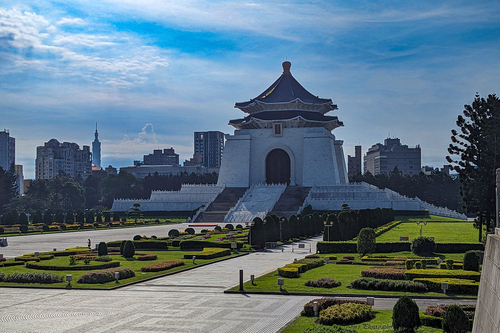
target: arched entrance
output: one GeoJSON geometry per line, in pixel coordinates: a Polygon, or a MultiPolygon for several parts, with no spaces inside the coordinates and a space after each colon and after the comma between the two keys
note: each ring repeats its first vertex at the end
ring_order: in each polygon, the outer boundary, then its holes
{"type": "Polygon", "coordinates": [[[283,183],[290,184],[290,174],[291,176],[290,167],[290,158],[288,154],[284,150],[280,149],[274,149],[267,155],[266,160],[266,181],[268,184],[275,183],[283,183]]]}

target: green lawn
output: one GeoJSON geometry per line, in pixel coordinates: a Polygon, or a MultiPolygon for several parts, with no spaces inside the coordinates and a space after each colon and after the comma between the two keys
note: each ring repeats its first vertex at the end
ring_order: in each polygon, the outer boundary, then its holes
{"type": "Polygon", "coordinates": [[[439,222],[464,222],[463,220],[452,218],[433,215],[430,215],[426,216],[395,216],[395,220],[400,221],[416,222],[417,221],[425,221],[432,222],[430,221],[439,222]]]}
{"type": "Polygon", "coordinates": [[[419,226],[414,222],[404,222],[377,237],[377,242],[398,242],[401,237],[409,237],[409,240],[419,237],[421,227],[422,225],[422,235],[434,237],[435,242],[477,242],[478,234],[478,230],[474,228],[472,222],[429,222],[424,226],[422,222],[419,226]]]}
{"type": "MultiPolygon", "coordinates": [[[[353,329],[360,333],[393,333],[394,331],[392,327],[392,310],[375,310],[376,316],[374,319],[364,323],[353,325],[344,326],[344,327],[353,329]]],[[[319,327],[323,327],[323,325],[315,324],[317,317],[305,317],[299,316],[291,323],[287,327],[280,332],[285,333],[302,333],[308,328],[316,326],[319,327]]],[[[415,331],[421,333],[442,333],[442,329],[438,329],[424,326],[415,331]]]]}
{"type": "MultiPolygon", "coordinates": [[[[20,266],[0,267],[0,272],[5,274],[31,272],[35,273],[40,272],[48,272],[57,274],[64,277],[68,274],[72,274],[73,278],[72,286],[80,288],[105,289],[115,287],[118,285],[137,281],[178,271],[208,263],[222,260],[229,257],[211,259],[197,259],[194,265],[191,259],[182,259],[186,251],[146,251],[140,250],[135,253],[157,253],[158,259],[154,261],[140,261],[136,259],[137,255],[133,258],[125,258],[120,255],[111,255],[111,259],[120,261],[120,267],[128,267],[135,271],[136,276],[128,279],[120,280],[119,284],[112,282],[101,284],[76,284],[77,278],[88,271],[83,271],[71,270],[69,264],[69,257],[56,257],[50,260],[44,260],[39,263],[45,264],[64,265],[68,265],[68,270],[62,271],[48,271],[33,269],[29,269],[24,266],[20,266]],[[162,260],[183,260],[186,265],[175,267],[166,271],[141,273],[141,267],[149,265],[162,260]]],[[[0,286],[11,286],[20,285],[24,287],[28,286],[45,287],[65,287],[67,282],[52,284],[20,284],[4,282],[0,282],[0,286]]],[[[80,261],[78,266],[84,266],[83,261],[80,261]]],[[[92,260],[91,264],[97,264],[98,262],[92,260]]],[[[231,257],[237,256],[240,254],[232,254],[231,257]]]]}
{"type": "MultiPolygon", "coordinates": [[[[300,278],[284,278],[284,285],[281,292],[282,294],[295,293],[341,294],[403,295],[403,292],[389,291],[361,290],[347,288],[350,286],[350,282],[359,278],[361,270],[369,268],[369,265],[343,265],[332,263],[312,269],[301,274],[300,278]],[[320,288],[308,287],[303,284],[308,280],[315,280],[322,277],[330,277],[342,283],[341,286],[334,288],[320,288]]],[[[256,278],[253,285],[249,282],[244,283],[244,290],[250,292],[254,291],[275,292],[280,292],[277,282],[279,277],[277,270],[257,278],[256,278]]],[[[463,254],[443,255],[436,254],[431,257],[439,256],[442,258],[447,258],[457,260],[463,260],[463,254]]],[[[411,293],[411,295],[444,296],[442,293],[429,292],[427,293],[411,293]]],[[[390,255],[399,256],[415,256],[409,252],[398,252],[390,255]]],[[[353,255],[351,254],[334,254],[339,260],[345,255],[353,255]]],[[[453,295],[448,293],[447,296],[473,297],[470,295],[453,295]]],[[[239,290],[238,285],[230,290],[239,290]]],[[[360,261],[358,255],[355,255],[356,261],[360,261]]],[[[326,255],[319,255],[323,257],[326,255]]]]}

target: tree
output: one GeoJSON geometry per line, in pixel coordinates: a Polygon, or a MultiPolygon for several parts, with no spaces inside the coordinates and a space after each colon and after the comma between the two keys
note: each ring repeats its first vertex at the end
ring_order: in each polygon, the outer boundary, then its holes
{"type": "Polygon", "coordinates": [[[263,222],[261,218],[257,217],[253,219],[253,226],[250,227],[249,233],[249,237],[248,242],[250,246],[255,245],[255,247],[262,248],[265,246],[266,238],[265,230],[263,222]]]}
{"type": "Polygon", "coordinates": [[[419,314],[419,309],[417,304],[408,296],[405,295],[399,298],[399,299],[393,308],[392,323],[393,329],[397,332],[414,332],[417,327],[421,326],[419,314]]]}
{"type": "Polygon", "coordinates": [[[106,243],[104,242],[100,242],[98,245],[98,255],[101,256],[108,255],[108,248],[106,243]]]}
{"type": "Polygon", "coordinates": [[[448,151],[450,155],[446,157],[448,162],[452,164],[454,170],[458,173],[461,184],[461,193],[468,213],[475,213],[478,217],[479,241],[482,241],[482,226],[485,221],[488,231],[492,231],[495,214],[495,170],[500,167],[500,101],[495,94],[488,95],[487,99],[482,98],[476,93],[473,104],[464,106],[463,116],[459,115],[456,123],[460,131],[453,129],[451,138],[452,142],[449,146],[448,151]]]}
{"type": "Polygon", "coordinates": [[[140,203],[136,202],[129,209],[131,210],[128,212],[128,216],[134,219],[135,219],[135,223],[137,223],[138,218],[142,216],[142,212],[140,203]]]}
{"type": "Polygon", "coordinates": [[[28,219],[26,213],[22,212],[19,216],[19,224],[24,225],[28,225],[28,219]]]}
{"type": "Polygon", "coordinates": [[[0,215],[6,213],[7,208],[12,199],[17,196],[17,192],[16,177],[13,169],[6,171],[0,167],[0,215]]]}
{"type": "Polygon", "coordinates": [[[450,305],[446,310],[442,322],[442,328],[445,333],[466,333],[469,329],[469,320],[466,315],[462,308],[457,305],[450,305]]]}
{"type": "Polygon", "coordinates": [[[130,258],[134,256],[135,254],[135,247],[133,242],[131,241],[126,241],[124,245],[123,252],[123,256],[126,258],[130,258]]]}
{"type": "Polygon", "coordinates": [[[368,253],[374,253],[376,250],[376,236],[374,230],[371,228],[364,228],[360,230],[360,231],[357,238],[357,252],[362,256],[363,256],[368,253]]]}
{"type": "Polygon", "coordinates": [[[46,210],[43,216],[43,223],[46,223],[44,224],[49,225],[53,223],[53,215],[51,210],[49,209],[47,210],[46,210]]]}
{"type": "Polygon", "coordinates": [[[279,236],[278,233],[276,226],[276,222],[272,215],[267,215],[263,222],[264,224],[266,238],[266,242],[274,242],[278,241],[279,236]]]}

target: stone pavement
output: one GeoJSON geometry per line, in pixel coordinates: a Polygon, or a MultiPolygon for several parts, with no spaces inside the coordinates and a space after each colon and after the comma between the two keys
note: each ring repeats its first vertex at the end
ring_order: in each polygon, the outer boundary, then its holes
{"type": "MultiPolygon", "coordinates": [[[[288,263],[292,262],[294,258],[302,258],[309,253],[308,245],[303,249],[292,248],[289,244],[283,249],[256,253],[202,267],[182,273],[172,275],[110,291],[82,290],[60,290],[13,288],[0,288],[0,332],[152,332],[278,332],[299,314],[305,303],[318,296],[296,296],[237,294],[224,294],[223,290],[238,285],[239,270],[244,269],[244,279],[249,280],[250,274],[260,276],[288,263]]],[[[382,299],[376,298],[375,309],[391,309],[397,299],[382,299]]],[[[444,303],[444,301],[428,300],[417,300],[421,310],[430,304],[444,303]]],[[[311,244],[313,254],[319,237],[303,242],[311,244]]],[[[94,232],[93,238],[106,240],[109,235],[94,232]]],[[[48,236],[49,234],[18,237],[27,239],[48,236]]],[[[446,302],[468,303],[460,300],[447,300],[446,302]]],[[[26,241],[27,246],[34,247],[32,241],[26,241]]],[[[132,229],[131,236],[137,234],[136,229],[132,229]]]]}

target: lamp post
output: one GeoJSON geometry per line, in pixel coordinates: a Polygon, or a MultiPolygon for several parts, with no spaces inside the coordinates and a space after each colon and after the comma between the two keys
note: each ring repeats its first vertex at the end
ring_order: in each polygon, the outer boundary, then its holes
{"type": "Polygon", "coordinates": [[[419,225],[420,225],[420,236],[422,236],[422,229],[424,225],[427,225],[427,221],[424,221],[421,225],[421,222],[417,221],[416,224],[419,225]]]}
{"type": "Polygon", "coordinates": [[[327,241],[330,241],[330,237],[329,232],[331,225],[332,227],[331,221],[326,220],[325,222],[324,220],[324,225],[327,229],[327,241]]]}
{"type": "Polygon", "coordinates": [[[245,222],[245,225],[250,227],[249,230],[249,248],[251,248],[251,239],[252,227],[256,224],[253,221],[251,222],[245,222]]]}
{"type": "Polygon", "coordinates": [[[280,220],[280,241],[283,242],[282,235],[282,223],[286,222],[285,221],[285,219],[283,216],[280,220]]]}
{"type": "MultiPolygon", "coordinates": [[[[263,221],[264,229],[267,222],[267,220],[266,217],[263,221]]],[[[267,243],[265,239],[264,251],[267,252],[266,243],[267,243]]],[[[267,236],[266,237],[267,239],[267,236]]]]}

